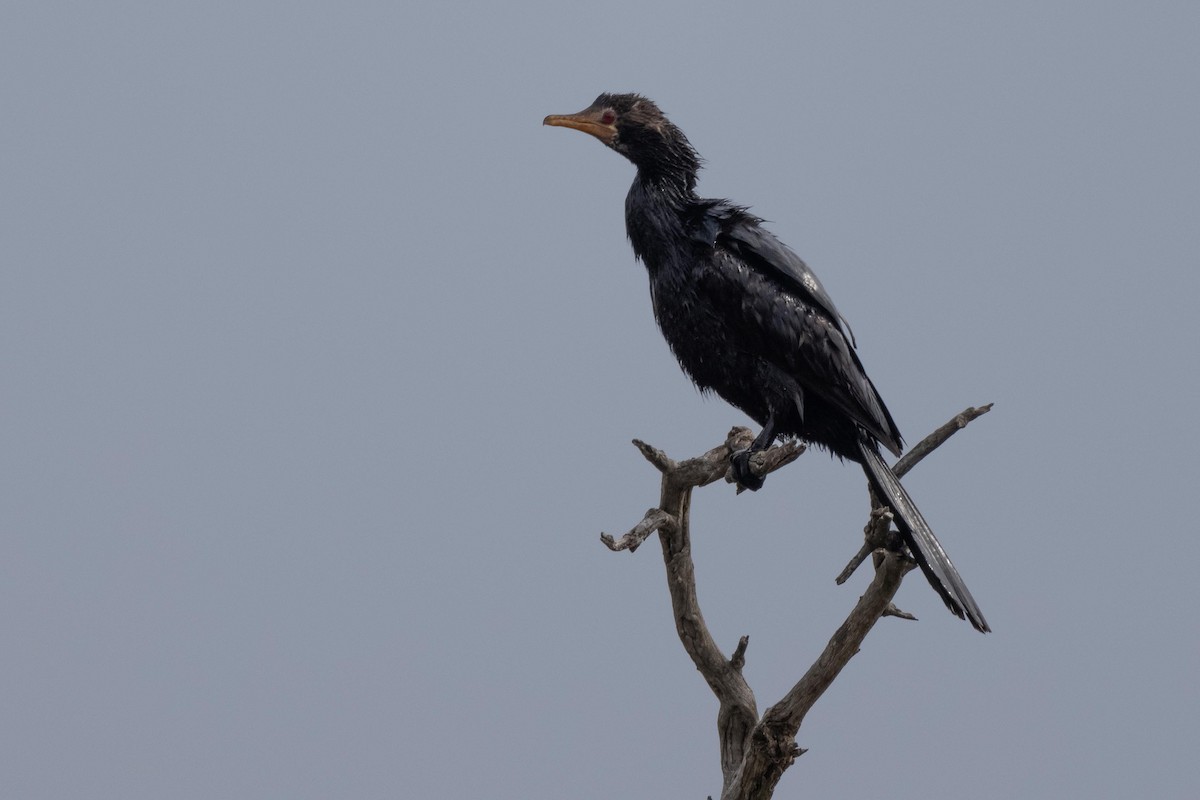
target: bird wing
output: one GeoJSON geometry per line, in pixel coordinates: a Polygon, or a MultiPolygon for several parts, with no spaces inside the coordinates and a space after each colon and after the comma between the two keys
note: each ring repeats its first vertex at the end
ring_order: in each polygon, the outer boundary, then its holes
{"type": "Polygon", "coordinates": [[[801,258],[760,225],[760,220],[739,207],[721,204],[708,206],[709,230],[715,232],[711,244],[729,259],[731,269],[745,268],[760,279],[735,281],[747,293],[740,304],[725,304],[742,317],[734,323],[760,331],[766,340],[763,350],[773,363],[792,374],[806,392],[815,393],[853,419],[890,450],[898,454],[902,443],[899,431],[858,358],[852,332],[818,278],[801,258]]]}
{"type": "Polygon", "coordinates": [[[772,234],[761,226],[762,220],[740,209],[733,209],[742,212],[729,217],[722,231],[723,244],[733,253],[771,277],[786,290],[793,292],[821,310],[850,340],[852,347],[857,347],[853,333],[846,319],[838,310],[818,278],[802,259],[772,234]]]}

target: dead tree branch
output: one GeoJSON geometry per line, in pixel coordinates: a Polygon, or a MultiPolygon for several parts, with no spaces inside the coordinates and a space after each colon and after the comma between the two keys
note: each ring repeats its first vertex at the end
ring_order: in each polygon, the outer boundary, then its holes
{"type": "MultiPolygon", "coordinates": [[[[698,457],[677,462],[658,449],[636,439],[633,444],[662,474],[660,505],[647,511],[642,520],[619,539],[603,533],[601,539],[609,549],[635,551],[651,534],[659,533],[677,633],[684,648],[720,703],[717,718],[723,779],[722,800],[764,800],[771,797],[781,775],[802,752],[795,739],[806,714],[859,649],[863,639],[882,615],[910,617],[891,604],[904,576],[913,566],[890,529],[891,514],[875,509],[864,532],[868,541],[851,563],[856,568],[870,553],[878,553],[875,578],[814,663],[789,692],[759,718],[754,694],[742,674],[749,637],[743,636],[728,659],[711,636],[699,607],[690,537],[690,503],[692,490],[728,477],[730,454],[748,446],[754,435],[746,428],[734,427],[723,444],[698,457]]],[[[916,445],[894,468],[898,476],[903,474],[957,431],[990,409],[991,405],[966,409],[916,445]]],[[[800,443],[788,442],[769,449],[751,461],[752,470],[764,476],[794,461],[806,449],[800,443]]]]}
{"type": "MultiPolygon", "coordinates": [[[[838,585],[843,584],[872,552],[882,549],[899,550],[899,536],[890,529],[891,515],[868,488],[871,497],[872,511],[871,518],[864,530],[864,544],[835,580],[838,585]]],[[[892,468],[898,478],[903,477],[925,457],[972,421],[990,411],[994,404],[990,403],[979,407],[969,407],[929,434],[909,450],[892,468]]],[[[916,619],[911,615],[896,609],[887,614],[908,619],[916,619]]]]}

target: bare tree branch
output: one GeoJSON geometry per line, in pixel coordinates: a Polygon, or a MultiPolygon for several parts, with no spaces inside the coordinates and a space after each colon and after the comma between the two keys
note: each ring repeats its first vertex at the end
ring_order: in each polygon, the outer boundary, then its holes
{"type": "Polygon", "coordinates": [[[658,531],[669,527],[673,528],[676,524],[674,517],[659,508],[652,508],[647,511],[642,521],[616,541],[610,534],[601,533],[601,541],[611,550],[615,551],[628,550],[633,553],[649,536],[658,531]]]}
{"type": "Polygon", "coordinates": [[[893,470],[897,477],[902,477],[926,456],[942,444],[955,433],[964,428],[973,420],[989,412],[993,406],[992,402],[979,407],[969,407],[954,417],[949,421],[928,435],[914,446],[901,458],[897,462],[893,470]]]}
{"type": "MultiPolygon", "coordinates": [[[[990,411],[994,404],[990,403],[979,407],[969,407],[929,434],[909,450],[892,468],[898,478],[904,476],[925,457],[972,421],[990,411]]],[[[873,491],[868,487],[873,509],[871,519],[864,531],[864,545],[845,567],[835,580],[838,585],[843,584],[873,551],[882,548],[898,550],[897,539],[890,529],[891,513],[879,503],[873,491]]],[[[894,615],[909,619],[916,618],[902,612],[894,615]]]]}
{"type": "MultiPolygon", "coordinates": [[[[692,490],[729,476],[730,454],[747,447],[754,437],[747,428],[734,427],[724,443],[701,456],[679,462],[638,439],[633,444],[662,474],[660,505],[647,511],[642,520],[619,539],[603,533],[601,539],[609,549],[635,551],[652,533],[659,533],[674,618],[680,642],[718,699],[718,724],[723,780],[722,800],[767,800],[784,772],[803,751],[794,741],[806,714],[855,654],[869,631],[883,615],[913,618],[891,604],[905,574],[914,566],[890,526],[891,515],[882,509],[874,510],[864,532],[867,541],[839,578],[839,584],[870,554],[876,554],[876,574],[870,585],[812,666],[787,694],[759,719],[754,694],[742,674],[749,639],[741,636],[731,658],[726,658],[711,636],[699,607],[690,537],[690,503],[692,490]]],[[[900,476],[966,424],[991,409],[991,405],[966,410],[920,442],[894,469],[900,476]]],[[[762,477],[795,460],[806,448],[795,442],[786,442],[751,458],[751,470],[762,477]]]]}
{"type": "MultiPolygon", "coordinates": [[[[641,522],[618,540],[607,534],[601,534],[602,541],[612,550],[635,549],[653,532],[658,531],[667,573],[667,580],[678,635],[686,651],[719,700],[718,720],[723,774],[733,776],[741,762],[750,732],[759,719],[754,695],[742,675],[748,637],[741,638],[732,658],[727,659],[711,636],[700,609],[691,554],[689,510],[692,490],[728,476],[730,453],[748,446],[753,438],[752,431],[743,427],[734,427],[729,433],[725,443],[696,458],[676,462],[661,451],[639,440],[633,442],[644,457],[662,473],[660,506],[648,511],[641,522]]],[[[792,462],[805,448],[793,441],[770,449],[758,466],[766,474],[792,462]]]]}
{"type": "Polygon", "coordinates": [[[902,555],[887,552],[872,582],[846,620],[837,630],[822,653],[801,679],[780,701],[765,712],[762,719],[752,732],[750,745],[738,772],[722,794],[723,800],[746,800],[770,798],[782,774],[803,751],[796,745],[795,738],[804,717],[859,649],[868,632],[889,607],[904,575],[915,565],[902,555]]]}

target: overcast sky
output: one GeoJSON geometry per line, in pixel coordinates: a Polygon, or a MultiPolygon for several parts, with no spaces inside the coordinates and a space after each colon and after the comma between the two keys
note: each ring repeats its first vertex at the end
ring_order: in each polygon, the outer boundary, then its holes
{"type": "MultiPolygon", "coordinates": [[[[702,798],[720,791],[714,700],[675,637],[658,547],[610,555],[597,535],[627,531],[657,499],[658,476],[628,443],[638,436],[681,458],[706,451],[746,417],[687,383],[653,325],[645,278],[624,237],[623,202],[634,168],[586,135],[540,126],[544,114],[579,111],[602,91],[639,91],[657,100],[707,160],[699,192],[749,205],[813,267],[855,328],[863,361],[911,443],[968,405],[997,404],[905,480],[996,630],[984,637],[949,615],[919,576],[908,579],[896,601],[921,621],[883,620],[800,730],[807,753],[783,778],[777,797],[997,798],[1194,798],[1200,794],[1200,631],[1196,519],[1200,322],[1200,6],[1193,3],[646,3],[9,3],[0,7],[0,788],[5,798],[702,798]]],[[[867,509],[861,470],[813,451],[753,494],[714,484],[694,501],[694,549],[704,613],[723,648],[750,635],[746,673],[763,710],[798,679],[866,585],[865,573],[839,588],[832,579],[858,547],[867,509]]]]}

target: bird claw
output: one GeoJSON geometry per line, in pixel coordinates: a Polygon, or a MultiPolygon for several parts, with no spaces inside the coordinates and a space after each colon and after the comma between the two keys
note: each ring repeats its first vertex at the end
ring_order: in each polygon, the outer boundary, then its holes
{"type": "Polygon", "coordinates": [[[755,473],[750,462],[750,458],[763,451],[748,449],[744,449],[734,452],[730,457],[731,471],[738,485],[755,492],[764,485],[765,478],[755,473]]]}

